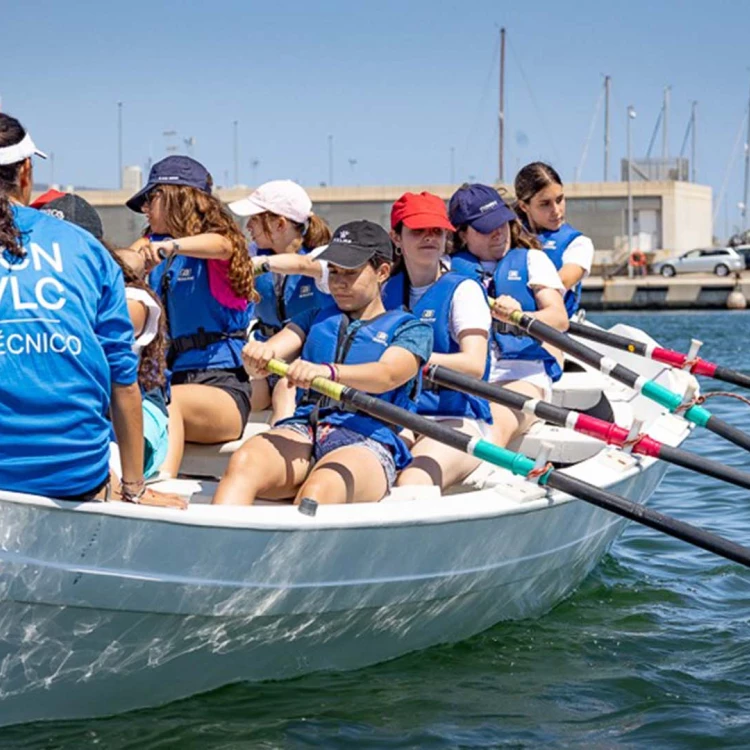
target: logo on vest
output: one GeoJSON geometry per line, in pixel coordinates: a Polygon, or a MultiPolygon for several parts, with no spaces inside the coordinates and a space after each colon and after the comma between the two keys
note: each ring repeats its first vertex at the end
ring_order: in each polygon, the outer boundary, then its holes
{"type": "Polygon", "coordinates": [[[520,281],[521,277],[519,271],[515,269],[511,269],[508,273],[507,278],[508,281],[520,281]]]}
{"type": "Polygon", "coordinates": [[[303,285],[299,287],[299,298],[304,298],[312,296],[313,290],[311,285],[303,285]]]}
{"type": "Polygon", "coordinates": [[[422,312],[421,316],[421,320],[427,320],[431,321],[435,319],[435,310],[431,309],[427,309],[422,312]]]}
{"type": "Polygon", "coordinates": [[[548,240],[546,240],[543,245],[543,249],[546,250],[552,250],[556,249],[556,241],[552,239],[548,240]]]}
{"type": "Polygon", "coordinates": [[[380,330],[373,338],[373,342],[387,346],[388,344],[388,336],[386,332],[380,330]]]}
{"type": "Polygon", "coordinates": [[[183,268],[180,272],[177,280],[180,282],[191,281],[194,279],[193,268],[183,268]]]}

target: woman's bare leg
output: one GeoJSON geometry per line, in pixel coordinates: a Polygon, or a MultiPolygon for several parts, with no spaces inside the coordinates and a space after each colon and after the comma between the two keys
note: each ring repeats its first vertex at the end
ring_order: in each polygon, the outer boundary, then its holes
{"type": "MultiPolygon", "coordinates": [[[[427,437],[420,437],[411,449],[413,460],[400,474],[396,482],[397,486],[414,485],[435,485],[444,489],[462,480],[472,472],[480,463],[479,459],[427,437]]],[[[463,419],[442,420],[440,424],[460,431],[473,437],[477,436],[476,430],[466,425],[463,419]]]]}
{"type": "Polygon", "coordinates": [[[360,446],[352,445],[335,450],[323,457],[316,465],[297,493],[296,504],[303,498],[308,497],[322,504],[368,502],[377,502],[383,498],[388,488],[385,471],[377,455],[367,448],[360,446]]]}
{"type": "Polygon", "coordinates": [[[282,428],[257,435],[249,440],[234,453],[211,503],[230,505],[251,505],[257,496],[269,499],[280,499],[292,497],[309,472],[313,444],[309,439],[292,430],[282,428]]]}
{"type": "MultiPolygon", "coordinates": [[[[526,432],[533,423],[537,421],[537,417],[498,404],[490,403],[493,420],[492,431],[493,440],[498,446],[505,447],[515,437],[526,432]]],[[[498,383],[505,388],[537,399],[544,398],[544,391],[537,386],[522,380],[498,383]]]]}
{"type": "Polygon", "coordinates": [[[274,387],[271,399],[272,407],[272,412],[271,425],[276,424],[279,420],[287,418],[292,416],[296,407],[296,389],[289,387],[288,382],[286,378],[281,378],[274,387]]]}

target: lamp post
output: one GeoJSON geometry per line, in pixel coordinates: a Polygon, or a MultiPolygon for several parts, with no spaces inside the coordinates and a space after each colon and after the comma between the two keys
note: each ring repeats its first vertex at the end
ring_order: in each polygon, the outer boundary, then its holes
{"type": "MultiPolygon", "coordinates": [[[[633,106],[629,105],[627,109],[627,202],[628,244],[628,260],[630,259],[630,255],[633,251],[633,209],[632,186],[632,169],[631,146],[631,120],[635,119],[636,113],[633,106]]],[[[628,262],[629,276],[633,276],[633,266],[628,262]]]]}
{"type": "Polygon", "coordinates": [[[118,181],[119,189],[123,190],[123,149],[122,126],[122,112],[123,102],[117,102],[118,116],[118,181]]]}

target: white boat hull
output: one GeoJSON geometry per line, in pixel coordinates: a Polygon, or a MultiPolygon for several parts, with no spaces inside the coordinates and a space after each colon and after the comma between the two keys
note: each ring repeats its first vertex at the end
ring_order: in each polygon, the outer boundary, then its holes
{"type": "MultiPolygon", "coordinates": [[[[176,482],[194,501],[187,512],[113,503],[68,504],[34,496],[0,492],[0,725],[44,719],[92,717],[163,703],[238,681],[288,678],[318,670],[347,670],[386,660],[429,646],[463,640],[503,620],[540,616],[571,593],[598,563],[626,521],[587,503],[527,483],[499,469],[485,488],[436,498],[419,497],[350,506],[320,506],[314,518],[287,506],[242,508],[205,505],[212,488],[193,481],[176,482]]],[[[572,475],[610,489],[634,501],[646,502],[664,475],[666,464],[593,447],[595,455],[564,470],[572,475]]],[[[631,404],[656,438],[677,446],[691,431],[686,423],[614,384],[611,397],[631,404]]]]}

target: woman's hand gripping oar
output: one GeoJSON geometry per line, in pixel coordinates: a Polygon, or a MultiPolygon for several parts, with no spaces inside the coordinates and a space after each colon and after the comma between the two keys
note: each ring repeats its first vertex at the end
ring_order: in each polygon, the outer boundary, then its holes
{"type": "Polygon", "coordinates": [[[750,474],[681,449],[666,445],[647,435],[630,435],[629,430],[607,421],[552,404],[458,372],[440,365],[427,365],[424,369],[424,377],[441,386],[471,394],[519,411],[532,414],[547,422],[593,437],[608,444],[630,449],[633,453],[653,457],[750,490],[750,474]]]}
{"type": "MultiPolygon", "coordinates": [[[[556,489],[616,514],[672,536],[750,568],[750,549],[714,534],[632,502],[614,493],[597,487],[552,468],[537,473],[532,459],[478,438],[472,437],[362,392],[324,378],[314,378],[311,388],[325,395],[393,425],[409,429],[519,475],[536,481],[540,484],[556,489]]],[[[273,358],[267,365],[268,372],[284,377],[290,365],[273,358]]]]}
{"type": "Polygon", "coordinates": [[[750,389],[750,376],[745,374],[687,354],[649,344],[580,323],[571,320],[568,333],[597,342],[678,368],[688,370],[691,374],[704,376],[750,389]]]}
{"type": "Polygon", "coordinates": [[[583,344],[523,312],[515,311],[509,315],[510,322],[532,337],[556,347],[642,394],[672,412],[679,412],[688,420],[728,440],[741,448],[750,451],[750,435],[728,424],[700,405],[683,405],[683,400],[681,396],[653,380],[648,379],[614,360],[583,344]]]}

